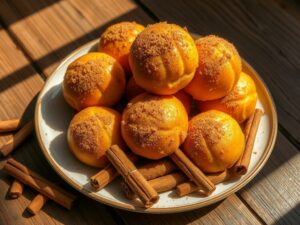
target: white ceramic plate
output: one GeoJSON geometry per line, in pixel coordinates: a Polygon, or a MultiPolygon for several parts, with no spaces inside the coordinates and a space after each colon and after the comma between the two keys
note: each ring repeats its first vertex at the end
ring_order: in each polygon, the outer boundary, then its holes
{"type": "Polygon", "coordinates": [[[97,172],[98,170],[84,165],[75,158],[68,149],[66,138],[66,132],[70,121],[75,112],[67,104],[63,99],[62,90],[62,84],[64,75],[68,65],[77,58],[82,55],[92,51],[96,51],[97,40],[86,44],[73,52],[67,57],[63,61],[48,79],[39,95],[35,112],[35,122],[36,132],[42,151],[51,165],[60,176],[67,182],[79,191],[88,196],[102,203],[127,210],[146,213],[168,213],[184,211],[202,207],[218,201],[237,191],[249,182],[259,171],[266,162],[270,155],[274,145],[277,131],[277,118],[274,104],[266,87],[256,72],[243,60],[243,71],[251,75],[256,83],[259,97],[257,107],[263,109],[264,113],[260,124],[248,173],[239,180],[218,184],[213,194],[208,197],[201,197],[195,194],[179,198],[171,191],[160,194],[160,200],[148,210],[143,209],[138,201],[131,201],[126,199],[121,192],[119,184],[120,180],[119,178],[103,189],[97,192],[93,192],[89,183],[89,177],[97,172]]]}

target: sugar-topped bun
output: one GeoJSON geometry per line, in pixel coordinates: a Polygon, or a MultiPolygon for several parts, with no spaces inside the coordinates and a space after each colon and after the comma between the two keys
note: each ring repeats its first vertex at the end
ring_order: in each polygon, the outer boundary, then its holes
{"type": "Polygon", "coordinates": [[[119,63],[112,57],[104,53],[95,52],[91,52],[80,57],[70,64],[68,67],[64,77],[63,90],[64,97],[69,105],[79,111],[84,108],[91,106],[110,106],[116,103],[121,97],[125,89],[126,84],[124,71],[119,63]]]}
{"type": "Polygon", "coordinates": [[[134,98],[131,102],[129,102],[123,113],[121,125],[122,137],[132,151],[136,154],[149,159],[159,159],[173,153],[183,142],[186,137],[188,125],[188,116],[182,103],[174,96],[158,96],[144,93],[134,98]]]}
{"type": "Polygon", "coordinates": [[[193,101],[192,97],[183,90],[181,90],[179,91],[173,95],[180,100],[184,106],[188,115],[190,114],[192,106],[192,101],[193,101]]]}
{"type": "Polygon", "coordinates": [[[254,111],[256,106],[257,98],[257,94],[255,84],[251,77],[245,73],[242,72],[240,77],[236,85],[232,91],[224,97],[220,99],[209,101],[201,101],[197,102],[200,112],[209,110],[214,109],[225,112],[230,115],[240,123],[246,120],[254,111]]]}
{"type": "Polygon", "coordinates": [[[136,83],[133,77],[131,77],[127,83],[126,87],[125,96],[126,94],[126,99],[129,101],[133,99],[135,97],[145,92],[145,90],[143,88],[136,84],[136,83]]]}
{"type": "MultiPolygon", "coordinates": [[[[126,99],[129,101],[140,94],[146,92],[144,89],[137,85],[133,77],[131,77],[128,82],[126,88],[126,99]]],[[[181,90],[177,92],[173,95],[176,97],[181,101],[185,108],[188,114],[190,113],[192,105],[192,97],[183,90],[181,90]]]]}
{"type": "Polygon", "coordinates": [[[71,151],[75,156],[79,160],[84,163],[91,166],[101,168],[105,166],[108,162],[105,156],[105,152],[111,145],[116,144],[123,147],[123,143],[120,132],[120,121],[121,117],[119,113],[109,108],[103,107],[88,107],[75,115],[72,120],[69,126],[67,134],[67,140],[71,151]]]}
{"type": "Polygon", "coordinates": [[[244,135],[238,123],[229,115],[219,111],[213,110],[212,110],[198,114],[189,121],[188,135],[183,145],[183,150],[192,161],[203,171],[207,173],[212,173],[224,171],[226,168],[230,168],[237,161],[241,155],[245,144],[244,135]]]}
{"type": "Polygon", "coordinates": [[[239,78],[241,71],[241,59],[237,51],[233,45],[226,40],[222,38],[212,35],[210,35],[205,37],[201,38],[196,41],[196,45],[198,50],[199,58],[199,65],[196,71],[194,78],[185,89],[188,93],[192,95],[195,99],[203,101],[212,100],[217,99],[223,97],[231,91],[237,82],[239,78]]]}
{"type": "Polygon", "coordinates": [[[112,25],[106,29],[100,38],[98,49],[101,52],[107,53],[116,59],[123,67],[126,73],[126,74],[130,74],[131,70],[130,69],[128,58],[130,48],[137,35],[143,30],[144,30],[144,26],[141,25],[134,22],[122,22],[112,25]]]}
{"type": "Polygon", "coordinates": [[[195,70],[198,64],[198,53],[193,39],[186,30],[177,25],[164,23],[159,23],[147,26],[145,30],[138,35],[131,47],[129,58],[129,60],[133,75],[137,84],[149,92],[162,95],[168,95],[176,93],[179,90],[183,88],[191,81],[194,76],[195,70]]]}

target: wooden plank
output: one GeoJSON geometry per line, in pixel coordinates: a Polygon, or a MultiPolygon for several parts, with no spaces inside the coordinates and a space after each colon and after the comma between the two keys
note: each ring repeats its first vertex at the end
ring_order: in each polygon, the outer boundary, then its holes
{"type": "MultiPolygon", "coordinates": [[[[28,65],[28,62],[21,51],[17,47],[12,41],[4,29],[0,25],[0,43],[2,43],[0,46],[0,91],[1,95],[0,102],[0,120],[19,118],[23,116],[23,115],[28,118],[34,114],[29,115],[26,111],[27,106],[31,103],[33,96],[35,96],[43,85],[43,81],[40,77],[30,65],[28,65]],[[25,78],[22,83],[18,83],[19,77],[21,77],[24,76],[25,78]]],[[[10,135],[1,135],[0,143],[6,140],[10,135]]]]}
{"type": "Polygon", "coordinates": [[[170,0],[164,1],[163,4],[158,0],[142,0],[143,4],[151,10],[160,20],[172,22],[187,26],[190,31],[203,35],[212,34],[216,34],[226,38],[234,43],[237,47],[240,53],[258,72],[263,78],[270,89],[276,104],[279,116],[280,123],[298,145],[300,138],[300,122],[299,118],[300,112],[300,78],[299,74],[300,62],[300,26],[299,22],[284,12],[270,1],[219,1],[215,0],[211,1],[188,1],[180,0],[175,3],[170,0]]]}
{"type": "Polygon", "coordinates": [[[144,225],[162,225],[166,224],[171,225],[177,225],[181,224],[196,225],[204,224],[209,225],[224,224],[228,224],[232,225],[237,224],[261,224],[260,222],[239,199],[234,194],[222,202],[200,209],[188,212],[179,213],[175,214],[161,214],[157,215],[141,214],[134,214],[130,212],[122,211],[119,212],[123,218],[126,224],[139,225],[142,220],[144,225]]]}
{"type": "Polygon", "coordinates": [[[274,151],[271,156],[271,157],[260,174],[243,189],[239,192],[242,197],[256,212],[267,224],[299,224],[300,218],[300,196],[299,192],[300,182],[300,154],[297,150],[283,135],[279,133],[274,151]]]}
{"type": "Polygon", "coordinates": [[[289,0],[273,0],[273,2],[278,4],[278,6],[284,10],[286,12],[297,19],[300,20],[300,3],[299,1],[289,0]]]}
{"type": "MultiPolygon", "coordinates": [[[[33,118],[34,97],[43,85],[43,81],[22,53],[13,42],[5,31],[0,26],[0,43],[6,43],[0,45],[0,91],[0,119],[6,119],[24,116],[28,118],[33,118]],[[17,82],[19,77],[26,75],[26,79],[21,82],[17,82]]],[[[0,171],[0,224],[70,224],[74,222],[84,224],[100,223],[103,224],[114,224],[114,220],[101,204],[96,205],[93,201],[81,196],[75,206],[71,211],[67,211],[54,203],[48,202],[44,210],[34,217],[30,218],[28,213],[23,211],[35,194],[26,187],[24,195],[17,200],[11,200],[6,197],[6,193],[12,181],[6,174],[0,171]],[[96,211],[92,211],[85,205],[92,205],[96,211]],[[104,220],[98,221],[98,216],[102,216],[104,220]]],[[[46,161],[39,148],[36,138],[33,134],[23,145],[13,153],[13,157],[21,161],[26,165],[54,181],[61,183],[63,187],[70,189],[54,172],[46,161]]],[[[7,140],[10,135],[5,135],[0,137],[0,144],[7,140]]],[[[1,168],[4,162],[4,158],[0,160],[1,168]]]]}
{"type": "Polygon", "coordinates": [[[59,1],[52,4],[52,0],[33,0],[23,1],[14,0],[10,1],[0,1],[0,14],[3,20],[20,44],[32,59],[48,77],[61,60],[72,51],[87,42],[93,39],[98,38],[102,31],[109,25],[118,21],[129,20],[134,20],[138,22],[145,23],[150,22],[150,18],[139,8],[129,0],[121,1],[92,1],[87,4],[83,1],[59,1]],[[49,6],[45,7],[36,6],[38,5],[49,4],[49,6]],[[33,11],[32,8],[37,8],[41,10],[33,11]],[[96,15],[93,17],[88,15],[96,15]]]}

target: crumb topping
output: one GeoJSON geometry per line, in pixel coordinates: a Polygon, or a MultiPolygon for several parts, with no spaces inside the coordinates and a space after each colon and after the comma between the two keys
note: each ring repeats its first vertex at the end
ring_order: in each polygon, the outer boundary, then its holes
{"type": "Polygon", "coordinates": [[[128,106],[126,119],[122,122],[126,127],[132,136],[134,142],[142,147],[149,147],[154,145],[160,141],[160,137],[156,133],[160,128],[160,124],[162,124],[164,120],[164,112],[161,107],[161,103],[158,101],[159,97],[155,98],[151,97],[151,98],[140,101],[128,106]]]}
{"type": "Polygon", "coordinates": [[[158,23],[160,24],[149,25],[144,32],[141,33],[136,39],[131,49],[133,56],[137,58],[136,61],[139,62],[141,67],[145,68],[147,74],[151,74],[151,77],[155,80],[163,78],[159,76],[155,76],[161,64],[166,63],[170,63],[168,58],[162,61],[152,59],[158,56],[162,56],[171,51],[178,46],[183,49],[188,48],[188,43],[184,39],[185,37],[184,30],[180,30],[176,27],[172,25],[164,23],[158,23]],[[165,28],[163,27],[159,29],[155,27],[163,25],[167,25],[165,28]]]}
{"type": "Polygon", "coordinates": [[[234,46],[229,42],[223,39],[213,35],[206,36],[208,37],[201,38],[196,41],[196,45],[200,51],[199,57],[200,55],[202,63],[201,68],[203,69],[199,71],[200,75],[205,76],[209,84],[213,85],[218,83],[220,72],[221,66],[225,63],[231,60],[232,56],[238,55],[238,53],[234,46]],[[214,57],[217,50],[221,57],[214,57]]]}
{"type": "Polygon", "coordinates": [[[131,35],[135,28],[136,24],[135,22],[123,22],[108,28],[101,38],[103,38],[103,44],[106,44],[110,42],[118,42],[127,41],[129,36],[131,35]]]}
{"type": "Polygon", "coordinates": [[[78,61],[71,64],[68,68],[65,75],[65,80],[68,87],[75,93],[79,95],[88,93],[95,89],[97,86],[101,86],[102,84],[105,80],[105,75],[104,77],[105,71],[104,64],[108,63],[103,59],[104,60],[96,59],[94,60],[90,60],[86,63],[78,62],[78,61]]]}
{"type": "Polygon", "coordinates": [[[206,117],[208,118],[203,118],[198,120],[194,120],[191,124],[189,130],[189,137],[191,140],[195,145],[194,146],[198,149],[207,149],[206,145],[210,146],[213,145],[217,144],[225,134],[225,132],[220,121],[218,121],[213,117],[206,117]]]}
{"type": "Polygon", "coordinates": [[[95,153],[98,147],[97,140],[97,138],[100,132],[99,131],[99,125],[96,117],[90,117],[90,118],[84,121],[74,124],[71,125],[70,129],[73,139],[78,147],[82,150],[88,153],[95,153]]]}

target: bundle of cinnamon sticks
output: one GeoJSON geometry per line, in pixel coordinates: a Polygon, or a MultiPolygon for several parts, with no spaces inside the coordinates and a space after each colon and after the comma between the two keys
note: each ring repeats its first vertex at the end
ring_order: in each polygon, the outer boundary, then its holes
{"type": "MultiPolygon", "coordinates": [[[[9,158],[3,168],[7,173],[15,178],[15,179],[12,183],[8,193],[8,196],[15,199],[21,196],[25,185],[30,187],[34,189],[39,192],[36,196],[30,203],[27,208],[30,213],[34,215],[40,210],[49,198],[66,208],[70,209],[75,199],[74,195],[67,192],[55,184],[50,182],[46,179],[26,167],[17,161],[12,158],[9,158]]],[[[8,132],[17,131],[5,144],[0,147],[0,154],[3,156],[7,156],[15,149],[32,133],[34,129],[34,124],[32,120],[23,125],[19,119],[13,119],[15,120],[0,121],[0,132],[8,132]]]]}
{"type": "Polygon", "coordinates": [[[154,204],[159,198],[158,193],[170,190],[176,187],[176,192],[178,196],[183,196],[196,191],[206,196],[212,193],[215,189],[215,185],[223,182],[239,178],[246,173],[250,162],[256,135],[261,117],[263,113],[260,109],[257,109],[246,122],[244,128],[245,139],[246,141],[245,148],[241,157],[232,168],[227,169],[226,171],[214,174],[205,174],[188,159],[183,152],[179,149],[168,158],[152,162],[141,166],[137,168],[132,164],[139,160],[137,156],[131,153],[127,155],[117,146],[112,146],[107,152],[107,156],[111,163],[95,175],[91,177],[91,185],[95,191],[99,191],[115,179],[120,173],[124,179],[121,183],[121,188],[127,198],[131,199],[139,197],[143,204],[147,208],[154,204]]]}

